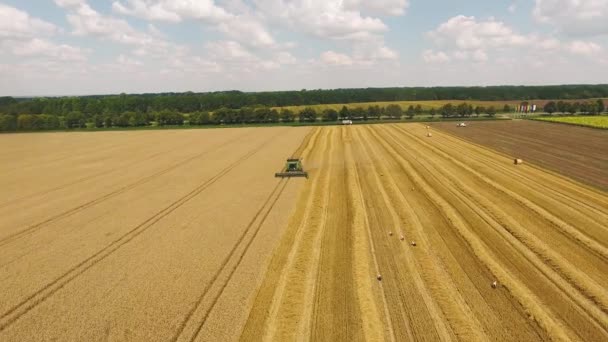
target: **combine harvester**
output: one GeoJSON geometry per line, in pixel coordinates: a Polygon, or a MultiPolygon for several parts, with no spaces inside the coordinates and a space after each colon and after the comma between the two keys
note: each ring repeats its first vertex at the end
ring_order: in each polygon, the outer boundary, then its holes
{"type": "Polygon", "coordinates": [[[286,177],[304,177],[308,178],[308,173],[303,170],[302,166],[301,159],[297,158],[288,158],[284,168],[281,172],[275,173],[275,177],[285,178],[286,177]]]}

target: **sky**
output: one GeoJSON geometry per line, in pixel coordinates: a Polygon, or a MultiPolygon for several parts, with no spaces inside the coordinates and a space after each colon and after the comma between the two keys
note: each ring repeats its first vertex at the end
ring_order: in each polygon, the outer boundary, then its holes
{"type": "Polygon", "coordinates": [[[39,96],[231,90],[254,91],[412,86],[532,85],[555,84],[608,83],[608,0],[265,0],[0,0],[0,96],[39,96]]]}

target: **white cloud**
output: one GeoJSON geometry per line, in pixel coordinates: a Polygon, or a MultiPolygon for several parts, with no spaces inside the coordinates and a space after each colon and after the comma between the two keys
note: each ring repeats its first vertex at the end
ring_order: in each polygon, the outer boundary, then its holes
{"type": "Polygon", "coordinates": [[[350,56],[332,51],[326,51],[321,54],[320,59],[322,63],[330,65],[345,66],[353,65],[354,63],[353,59],[350,56]]]}
{"type": "Polygon", "coordinates": [[[51,35],[58,32],[58,28],[53,24],[40,19],[31,17],[28,13],[13,7],[8,6],[0,3],[0,38],[24,38],[33,37],[41,35],[51,35]]]}
{"type": "Polygon", "coordinates": [[[344,1],[330,0],[289,1],[279,0],[255,0],[258,10],[268,17],[279,22],[293,30],[307,33],[325,39],[367,40],[387,31],[388,27],[379,19],[361,15],[359,11],[347,8],[344,1]]]}
{"type": "Polygon", "coordinates": [[[96,11],[84,0],[55,0],[56,4],[60,6],[68,9],[67,19],[71,26],[73,34],[79,36],[95,36],[99,38],[134,47],[134,53],[141,56],[148,55],[155,57],[160,57],[184,53],[185,48],[171,43],[163,39],[161,32],[153,26],[149,26],[149,33],[135,29],[125,20],[103,15],[96,11]]]}
{"type": "Polygon", "coordinates": [[[175,22],[180,22],[187,19],[198,20],[215,28],[226,35],[229,39],[236,40],[244,44],[255,46],[275,46],[275,40],[258,17],[250,13],[248,8],[243,2],[231,2],[231,7],[241,12],[240,14],[234,14],[217,5],[211,0],[192,1],[188,0],[126,0],[126,2],[120,1],[115,1],[112,6],[114,11],[121,14],[134,16],[148,20],[175,22]]]}
{"type": "Polygon", "coordinates": [[[478,21],[474,16],[469,17],[460,15],[450,19],[428,34],[437,44],[446,46],[453,45],[460,49],[471,50],[481,49],[490,47],[495,48],[518,46],[525,46],[534,41],[534,37],[518,34],[505,24],[492,18],[484,21],[478,21]]]}
{"type": "Polygon", "coordinates": [[[121,65],[128,66],[142,66],[143,64],[141,61],[133,59],[133,58],[120,54],[117,59],[117,63],[121,65]]]}
{"type": "Polygon", "coordinates": [[[579,41],[574,41],[567,45],[567,48],[571,53],[580,55],[589,56],[593,56],[603,51],[602,50],[601,46],[593,42],[579,41]]]}
{"type": "Polygon", "coordinates": [[[427,63],[445,63],[450,61],[451,59],[445,52],[441,51],[425,50],[422,55],[423,60],[427,63]]]}
{"type": "Polygon", "coordinates": [[[215,5],[213,0],[201,0],[197,1],[185,0],[126,0],[125,4],[121,1],[114,1],[112,5],[113,10],[119,13],[138,17],[149,20],[155,20],[173,22],[179,22],[186,18],[206,20],[213,23],[220,22],[231,17],[224,9],[215,5]]]}
{"type": "Polygon", "coordinates": [[[494,54],[497,59],[516,54],[521,59],[530,58],[530,64],[538,64],[539,59],[546,58],[547,54],[565,52],[571,55],[585,56],[596,62],[601,61],[602,46],[594,42],[581,40],[571,41],[561,41],[554,37],[535,34],[520,34],[504,23],[492,18],[484,20],[478,20],[474,17],[456,16],[441,24],[434,30],[427,34],[435,45],[443,51],[437,52],[430,50],[423,52],[422,59],[428,63],[444,63],[450,61],[459,61],[488,62],[494,54]]]}
{"type": "Polygon", "coordinates": [[[517,10],[517,4],[516,2],[512,2],[508,7],[509,14],[510,13],[515,13],[517,10]]]}
{"type": "Polygon", "coordinates": [[[254,17],[247,15],[238,15],[225,20],[218,25],[218,29],[231,39],[234,39],[246,44],[254,46],[264,46],[266,47],[275,46],[275,40],[262,23],[254,17]]]}
{"type": "Polygon", "coordinates": [[[396,16],[403,15],[409,6],[409,0],[376,0],[372,1],[366,0],[345,0],[344,5],[346,9],[364,12],[367,12],[378,15],[387,15],[396,16]]]}
{"type": "Polygon", "coordinates": [[[475,50],[472,55],[472,59],[477,62],[484,62],[488,60],[488,56],[486,52],[483,50],[475,50]]]}
{"type": "Polygon", "coordinates": [[[535,0],[535,6],[533,12],[534,17],[540,22],[550,24],[569,34],[584,35],[591,35],[608,34],[608,0],[535,0]]]}
{"type": "Polygon", "coordinates": [[[83,49],[64,44],[56,44],[47,40],[35,38],[24,40],[9,40],[2,42],[3,49],[7,50],[17,56],[24,57],[45,57],[60,61],[68,61],[72,62],[77,61],[82,61],[86,60],[87,51],[84,51],[83,49]]]}

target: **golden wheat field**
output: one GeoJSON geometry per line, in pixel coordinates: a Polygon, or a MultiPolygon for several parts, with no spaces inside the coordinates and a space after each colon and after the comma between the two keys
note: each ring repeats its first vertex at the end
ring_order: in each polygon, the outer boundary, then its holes
{"type": "Polygon", "coordinates": [[[304,341],[435,341],[440,340],[483,341],[608,340],[608,193],[528,163],[516,166],[508,156],[419,124],[389,124],[298,128],[245,128],[235,129],[0,135],[0,341],[304,341]],[[287,157],[301,157],[310,178],[273,178],[287,157]]]}

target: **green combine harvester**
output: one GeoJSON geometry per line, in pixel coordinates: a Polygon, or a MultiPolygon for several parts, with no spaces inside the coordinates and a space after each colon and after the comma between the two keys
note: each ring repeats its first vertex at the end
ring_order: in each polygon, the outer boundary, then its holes
{"type": "Polygon", "coordinates": [[[303,170],[302,166],[301,159],[297,158],[288,158],[284,168],[281,172],[275,173],[275,177],[285,178],[286,177],[304,177],[308,178],[308,173],[303,170]]]}

